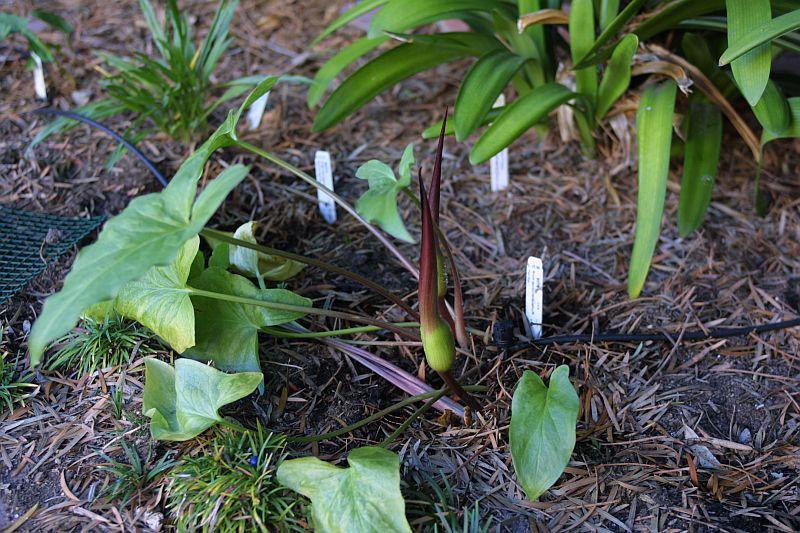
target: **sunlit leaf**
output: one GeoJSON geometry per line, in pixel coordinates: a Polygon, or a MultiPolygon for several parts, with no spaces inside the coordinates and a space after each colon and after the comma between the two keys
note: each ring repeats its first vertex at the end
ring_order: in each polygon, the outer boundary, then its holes
{"type": "Polygon", "coordinates": [[[576,426],[579,409],[579,398],[569,379],[569,369],[565,364],[555,369],[550,376],[549,387],[545,385],[540,376],[526,369],[513,394],[511,420],[509,432],[511,453],[516,474],[529,499],[535,501],[558,480],[568,463],[576,441],[576,426]]]}
{"type": "Polygon", "coordinates": [[[678,212],[678,225],[680,236],[687,236],[701,224],[710,202],[720,157],[722,138],[722,112],[700,93],[692,93],[688,111],[686,115],[686,138],[684,164],[678,212]]]}
{"type": "Polygon", "coordinates": [[[672,136],[672,124],[677,86],[673,80],[669,79],[659,84],[647,87],[641,96],[637,113],[638,173],[638,185],[636,229],[628,276],[628,293],[631,298],[638,297],[644,285],[650,266],[653,253],[659,236],[669,170],[670,151],[672,136]]]}
{"type": "Polygon", "coordinates": [[[169,364],[154,358],[145,358],[145,386],[143,398],[143,414],[151,419],[151,435],[154,440],[184,441],[195,437],[221,420],[218,409],[223,406],[240,399],[252,393],[263,379],[261,372],[247,372],[235,374],[227,374],[202,363],[185,358],[177,359],[174,368],[169,364]]]}
{"type": "Polygon", "coordinates": [[[199,247],[199,237],[193,236],[182,246],[175,260],[168,265],[151,267],[141,278],[128,283],[121,288],[114,302],[114,308],[122,316],[138,321],[162,338],[177,352],[181,353],[195,344],[195,328],[194,311],[188,292],[187,285],[190,269],[199,247]]]}
{"type": "Polygon", "coordinates": [[[199,233],[230,191],[247,175],[248,167],[237,165],[230,166],[215,179],[211,180],[196,198],[198,182],[203,173],[206,161],[216,149],[235,143],[235,129],[242,112],[273,86],[277,78],[272,77],[264,80],[248,96],[238,110],[230,112],[226,120],[209,139],[184,162],[163,192],[145,195],[134,199],[120,214],[106,222],[96,242],[80,251],[60,291],[47,299],[29,337],[30,365],[37,365],[48,343],[60,337],[76,324],[81,313],[94,303],[115,298],[120,288],[129,282],[139,278],[151,267],[166,265],[172,262],[185,242],[199,233]]]}
{"type": "MultiPolygon", "coordinates": [[[[572,0],[569,20],[570,52],[574,64],[579,64],[591,49],[595,41],[595,32],[593,0],[572,0]]],[[[575,69],[575,75],[576,91],[583,96],[593,109],[597,98],[598,80],[597,69],[594,65],[579,69],[575,69]]]]}
{"type": "Polygon", "coordinates": [[[337,467],[313,457],[285,460],[277,470],[278,480],[287,487],[311,499],[313,524],[316,531],[323,533],[410,533],[411,529],[405,517],[405,503],[400,490],[399,459],[396,454],[379,447],[362,447],[349,452],[347,468],[337,467]]]}
{"type": "Polygon", "coordinates": [[[365,0],[354,3],[353,6],[342,14],[322,31],[312,42],[312,46],[318,43],[338,29],[358,18],[366,14],[370,11],[386,3],[389,0],[365,0]]]}

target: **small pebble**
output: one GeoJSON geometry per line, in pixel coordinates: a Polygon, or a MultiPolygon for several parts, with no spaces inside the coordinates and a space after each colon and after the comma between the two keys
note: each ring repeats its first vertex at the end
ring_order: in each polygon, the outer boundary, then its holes
{"type": "Polygon", "coordinates": [[[744,428],[741,432],[740,434],[739,441],[741,444],[746,444],[750,442],[752,438],[752,434],[749,428],[744,428]]]}

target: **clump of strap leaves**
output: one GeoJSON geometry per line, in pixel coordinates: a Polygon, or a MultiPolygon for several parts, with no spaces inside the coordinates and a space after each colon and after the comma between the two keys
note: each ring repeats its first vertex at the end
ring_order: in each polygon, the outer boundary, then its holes
{"type": "MultiPolygon", "coordinates": [[[[322,187],[310,176],[272,154],[236,138],[236,126],[243,111],[274,86],[278,78],[265,79],[194,154],[185,161],[164,191],[135,198],[124,211],[107,222],[95,243],[81,249],[60,291],[47,299],[29,338],[30,364],[39,364],[48,345],[76,325],[81,316],[101,317],[113,312],[143,324],[180,355],[172,364],[152,357],[145,360],[144,414],[151,419],[151,436],[158,440],[185,441],[220,423],[243,431],[243,427],[218,413],[221,407],[255,392],[264,382],[258,355],[258,335],[264,333],[286,338],[315,339],[343,352],[413,396],[353,426],[325,435],[289,437],[289,443],[315,442],[349,431],[414,402],[426,401],[410,419],[380,445],[351,450],[346,469],[310,457],[286,460],[276,472],[282,484],[311,498],[313,522],[319,531],[362,531],[379,525],[387,531],[410,531],[400,490],[399,457],[387,449],[413,419],[432,407],[464,417],[465,407],[445,395],[450,392],[475,409],[481,409],[480,398],[468,395],[479,388],[459,385],[449,372],[456,359],[454,339],[464,345],[469,332],[464,323],[460,283],[451,253],[437,222],[444,134],[440,137],[429,197],[420,179],[420,199],[409,190],[414,147],[406,149],[397,180],[389,166],[374,160],[359,168],[358,177],[369,180],[369,189],[354,208],[330,190],[325,190],[383,243],[420,282],[420,313],[383,287],[346,270],[314,259],[257,244],[252,221],[244,224],[232,234],[204,227],[229,193],[249,172],[245,165],[230,165],[197,194],[198,182],[211,155],[220,148],[236,146],[261,156],[314,186],[322,187]],[[269,288],[268,283],[285,282],[308,265],[328,270],[358,282],[382,296],[407,314],[411,321],[391,323],[358,314],[314,307],[310,300],[284,288],[269,288]],[[368,332],[390,332],[409,340],[421,340],[429,365],[442,376],[446,387],[437,390],[384,359],[335,337],[368,332]],[[402,190],[422,209],[421,263],[419,271],[383,232],[365,219],[374,220],[381,229],[403,241],[413,240],[398,213],[397,200],[402,190]],[[313,331],[298,322],[313,315],[330,316],[360,325],[338,330],[313,331]],[[455,287],[452,307],[445,302],[448,289],[443,269],[448,265],[455,287]],[[211,252],[207,258],[200,245],[202,236],[211,252]]],[[[520,482],[531,500],[540,497],[562,474],[574,446],[579,401],[564,365],[552,371],[548,388],[538,374],[525,370],[513,396],[510,432],[511,453],[520,482]]]]}

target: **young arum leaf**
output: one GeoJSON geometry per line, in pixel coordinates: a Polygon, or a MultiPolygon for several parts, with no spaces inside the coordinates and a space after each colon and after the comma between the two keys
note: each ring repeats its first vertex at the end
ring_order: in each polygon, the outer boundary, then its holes
{"type": "Polygon", "coordinates": [[[357,212],[369,222],[378,224],[382,229],[396,238],[411,243],[416,242],[406,228],[398,211],[397,200],[398,193],[403,189],[409,186],[411,179],[410,170],[415,160],[413,154],[413,144],[408,144],[402,156],[398,170],[400,178],[396,178],[394,173],[388,165],[376,160],[369,160],[357,170],[356,177],[368,181],[369,190],[360,197],[355,206],[357,212]]]}
{"type": "Polygon", "coordinates": [[[409,77],[435,66],[464,57],[469,54],[468,48],[446,47],[424,43],[412,42],[400,45],[376,57],[345,79],[331,95],[316,115],[312,128],[316,132],[322,131],[338,123],[346,117],[356,111],[384,90],[409,77]]]}
{"type": "Polygon", "coordinates": [[[405,517],[405,503],[400,490],[399,459],[396,454],[379,447],[362,447],[354,450],[348,455],[348,468],[337,467],[313,457],[286,460],[278,467],[277,478],[285,486],[311,499],[311,511],[315,530],[324,533],[410,533],[411,529],[405,517]]]}
{"type": "MultiPolygon", "coordinates": [[[[590,51],[595,40],[595,32],[593,0],[572,0],[569,20],[570,50],[573,64],[578,64],[590,51]]],[[[587,103],[591,103],[590,108],[594,108],[597,96],[598,84],[598,73],[595,65],[575,70],[576,91],[584,97],[587,103]]]]}
{"type": "MultiPolygon", "coordinates": [[[[260,277],[272,281],[284,281],[291,278],[305,268],[304,264],[289,259],[278,257],[240,246],[229,245],[229,264],[241,273],[254,278],[260,277]]],[[[254,234],[256,226],[256,222],[250,221],[240,226],[233,234],[234,238],[257,244],[257,241],[254,234]]],[[[220,242],[208,239],[213,250],[220,242]]]]}
{"type": "Polygon", "coordinates": [[[736,38],[729,37],[729,45],[719,60],[719,65],[723,66],[733,61],[759,47],[785,34],[800,28],[800,7],[773,19],[769,19],[759,25],[753,27],[742,34],[737,34],[736,38]]]}
{"type": "Polygon", "coordinates": [[[308,90],[307,97],[307,104],[309,108],[315,107],[323,97],[327,89],[338,74],[350,64],[388,40],[388,36],[380,36],[372,39],[368,38],[358,39],[343,49],[326,62],[317,72],[308,90]]]}
{"type": "MultiPolygon", "coordinates": [[[[769,79],[772,58],[769,43],[754,47],[731,62],[731,67],[735,80],[745,98],[751,106],[755,106],[761,98],[769,79]]],[[[742,39],[751,31],[771,21],[771,13],[770,0],[726,0],[726,7],[728,26],[728,41],[729,45],[742,39]]]]}
{"type": "MultiPolygon", "coordinates": [[[[193,295],[196,325],[196,345],[184,354],[189,357],[203,361],[213,361],[216,368],[230,372],[261,371],[258,355],[258,333],[262,327],[284,324],[303,317],[306,313],[272,309],[197,295],[193,295]]],[[[259,289],[248,279],[216,267],[210,267],[192,282],[192,286],[200,290],[270,302],[306,306],[313,305],[310,300],[283,289],[259,289]]]]}
{"type": "Polygon", "coordinates": [[[344,26],[350,22],[366,14],[376,8],[386,3],[389,0],[364,0],[356,3],[349,9],[328,26],[312,41],[311,46],[314,46],[338,29],[344,26]]]}
{"type": "Polygon", "coordinates": [[[678,226],[680,235],[686,237],[700,226],[710,202],[720,157],[722,137],[722,112],[700,93],[693,93],[690,98],[688,112],[686,116],[686,137],[683,176],[682,175],[678,213],[678,226]]]}
{"type": "Polygon", "coordinates": [[[787,98],[787,100],[791,114],[791,120],[789,124],[784,130],[779,133],[773,133],[765,129],[762,134],[761,141],[762,146],[773,140],[780,138],[800,138],[800,97],[787,98]]]}
{"type": "Polygon", "coordinates": [[[630,85],[631,73],[631,63],[638,46],[638,38],[633,34],[627,34],[616,46],[599,85],[596,112],[596,120],[601,120],[630,85]]]}
{"type": "Polygon", "coordinates": [[[503,50],[495,50],[481,57],[467,72],[460,87],[456,101],[454,113],[454,118],[456,138],[460,141],[464,139],[477,129],[513,76],[520,68],[526,59],[503,50]]]}
{"type": "Polygon", "coordinates": [[[145,358],[145,385],[143,399],[143,414],[151,419],[151,436],[155,440],[182,441],[192,439],[222,419],[218,413],[219,408],[244,397],[253,392],[263,379],[261,372],[247,372],[235,374],[226,374],[202,363],[185,358],[177,359],[174,368],[167,363],[153,358],[145,358]]]}
{"type": "Polygon", "coordinates": [[[524,372],[513,394],[511,420],[509,433],[511,453],[516,474],[529,499],[535,501],[558,480],[569,461],[576,441],[576,426],[579,409],[579,398],[569,379],[569,369],[565,364],[552,371],[548,388],[537,373],[528,370],[524,372]]]}
{"type": "Polygon", "coordinates": [[[168,343],[176,352],[181,353],[195,344],[195,317],[187,286],[187,282],[193,261],[198,252],[199,244],[199,236],[194,236],[184,243],[174,261],[168,265],[151,267],[141,278],[128,283],[121,288],[114,302],[114,308],[121,316],[135,320],[148,328],[168,343]]]}
{"type": "Polygon", "coordinates": [[[484,162],[505,148],[524,133],[531,127],[543,119],[555,108],[578,96],[563,85],[556,83],[549,83],[535,88],[529,93],[505,107],[502,113],[494,120],[490,126],[481,136],[472,148],[469,159],[472,165],[484,162]]]}
{"type": "Polygon", "coordinates": [[[764,129],[769,131],[773,134],[778,134],[786,129],[789,125],[791,121],[791,112],[786,98],[778,86],[774,82],[770,80],[759,102],[752,108],[754,113],[764,129]]]}
{"type": "Polygon", "coordinates": [[[183,163],[172,180],[162,192],[145,195],[134,199],[121,213],[107,222],[95,243],[81,250],[64,282],[62,289],[45,301],[42,312],[33,327],[29,340],[30,364],[34,366],[38,364],[48,343],[60,337],[75,325],[82,312],[94,303],[115,298],[121,286],[140,277],[152,266],[166,265],[173,261],[186,241],[199,233],[230,191],[247,175],[248,167],[237,165],[229,167],[207,185],[195,199],[197,186],[207,160],[216,149],[234,143],[236,125],[243,111],[272,87],[278,78],[270,77],[261,82],[248,96],[238,110],[229,112],[228,118],[207,141],[183,163]]]}
{"type": "Polygon", "coordinates": [[[372,19],[367,36],[373,38],[379,36],[383,32],[401,32],[444,19],[458,18],[465,13],[480,11],[490,12],[495,9],[508,11],[507,5],[497,0],[390,0],[372,19]]]}
{"type": "Polygon", "coordinates": [[[631,298],[638,297],[644,285],[660,231],[668,175],[672,134],[672,124],[677,86],[671,78],[659,84],[647,87],[640,98],[636,122],[638,150],[638,185],[637,212],[635,238],[628,276],[628,293],[631,298]]]}

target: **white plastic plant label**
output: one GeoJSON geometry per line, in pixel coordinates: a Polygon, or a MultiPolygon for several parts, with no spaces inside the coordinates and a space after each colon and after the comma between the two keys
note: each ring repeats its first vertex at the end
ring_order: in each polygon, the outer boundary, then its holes
{"type": "MultiPolygon", "coordinates": [[[[330,154],[326,151],[317,151],[315,154],[315,176],[317,181],[332,191],[334,187],[333,180],[330,154]]],[[[319,209],[323,217],[328,223],[332,224],[337,221],[336,206],[332,197],[322,189],[318,188],[317,190],[319,209]]]]}
{"type": "Polygon", "coordinates": [[[247,119],[249,130],[253,131],[259,128],[261,123],[266,106],[267,105],[270,92],[268,91],[254,102],[249,108],[247,114],[247,119]]]}
{"type": "MultiPolygon", "coordinates": [[[[492,192],[498,192],[506,189],[509,184],[509,172],[508,149],[505,148],[490,159],[491,188],[492,192]]],[[[500,107],[505,105],[505,98],[503,94],[500,94],[495,102],[494,107],[500,107]]]]}
{"type": "Polygon", "coordinates": [[[44,75],[43,65],[40,57],[35,53],[31,52],[31,58],[34,63],[33,75],[34,79],[34,90],[37,99],[43,100],[47,99],[46,87],[44,75]]]}
{"type": "Polygon", "coordinates": [[[540,258],[532,256],[528,258],[526,274],[526,305],[525,309],[526,317],[530,325],[531,333],[534,339],[539,339],[542,335],[543,311],[543,265],[540,258]]]}

